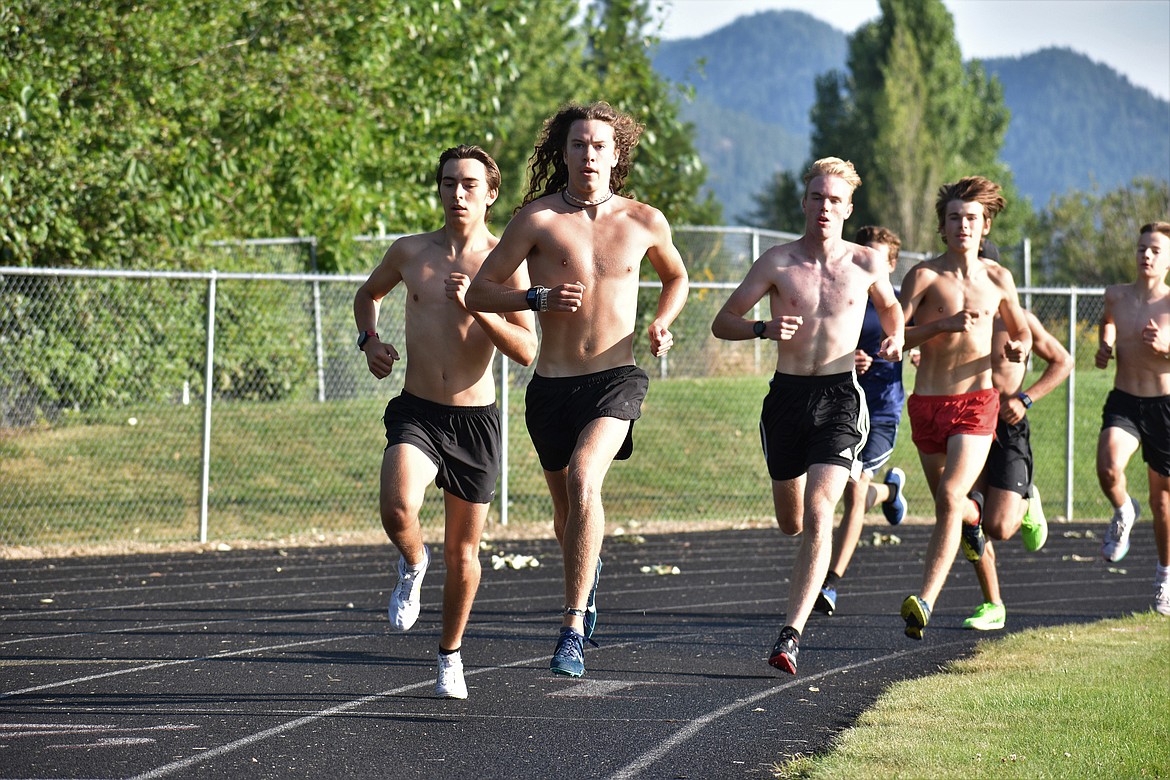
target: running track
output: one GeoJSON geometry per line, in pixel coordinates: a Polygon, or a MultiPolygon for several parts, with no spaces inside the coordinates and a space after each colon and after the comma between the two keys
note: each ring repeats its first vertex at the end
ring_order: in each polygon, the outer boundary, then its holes
{"type": "MultiPolygon", "coordinates": [[[[442,576],[441,553],[425,580],[423,617],[410,633],[392,633],[384,616],[394,557],[386,546],[246,551],[0,562],[0,778],[545,778],[557,776],[687,778],[771,777],[771,767],[788,755],[821,751],[894,681],[929,674],[950,660],[970,653],[981,634],[961,630],[960,622],[980,600],[970,565],[958,560],[922,643],[906,639],[897,613],[903,597],[918,588],[929,526],[893,528],[903,544],[859,547],[833,618],[814,615],[804,634],[798,677],[778,673],[763,661],[775,638],[796,542],[771,529],[649,536],[642,543],[606,538],[597,648],[586,647],[587,676],[577,681],[548,673],[562,599],[561,565],[554,541],[518,541],[498,544],[507,552],[537,555],[540,568],[492,570],[486,551],[483,581],[463,649],[470,695],[466,702],[432,698],[442,576]],[[679,566],[679,575],[645,574],[642,566],[679,566]]],[[[1029,555],[1015,539],[997,547],[1011,630],[1115,616],[1150,607],[1155,560],[1151,525],[1137,525],[1129,558],[1110,568],[1096,556],[1104,524],[1055,525],[1046,549],[1029,555]]],[[[872,524],[862,536],[892,530],[872,524]]]]}

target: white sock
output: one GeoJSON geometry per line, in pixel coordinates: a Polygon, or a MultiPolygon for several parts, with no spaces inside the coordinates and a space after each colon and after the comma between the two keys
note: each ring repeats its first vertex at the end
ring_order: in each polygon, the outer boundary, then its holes
{"type": "Polygon", "coordinates": [[[1166,583],[1170,583],[1170,566],[1164,566],[1159,564],[1156,568],[1156,573],[1155,584],[1158,585],[1166,583]]]}
{"type": "Polygon", "coordinates": [[[1132,499],[1127,495],[1122,505],[1119,510],[1122,520],[1127,523],[1132,523],[1135,519],[1135,513],[1132,499]]]}

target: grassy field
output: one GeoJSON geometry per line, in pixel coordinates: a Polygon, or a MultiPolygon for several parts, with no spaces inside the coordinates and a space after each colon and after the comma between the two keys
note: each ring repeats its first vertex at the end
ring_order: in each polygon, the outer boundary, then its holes
{"type": "MultiPolygon", "coordinates": [[[[203,417],[201,407],[173,404],[69,415],[50,425],[0,433],[0,543],[7,545],[79,544],[108,541],[168,542],[198,538],[203,417]]],[[[380,420],[384,399],[327,402],[220,402],[213,408],[208,531],[212,539],[268,539],[377,530],[377,474],[384,440],[380,420]]],[[[649,531],[658,523],[765,521],[772,517],[770,490],[760,451],[757,417],[768,380],[765,376],[653,380],[642,419],[635,424],[635,456],[612,465],[605,496],[609,528],[634,523],[649,531]]],[[[1081,371],[1078,376],[1074,517],[1104,519],[1110,512],[1096,485],[1093,461],[1101,404],[1112,377],[1108,372],[1081,371]]],[[[511,393],[509,519],[513,525],[547,524],[552,511],[543,478],[524,427],[522,387],[511,393]]],[[[1066,388],[1060,388],[1030,411],[1039,485],[1050,517],[1063,514],[1066,488],[1066,388]]],[[[892,462],[905,468],[911,515],[931,516],[932,508],[907,425],[904,421],[892,462]]],[[[1145,498],[1144,466],[1136,458],[1129,471],[1134,495],[1145,498]]],[[[441,498],[432,490],[423,516],[429,523],[441,515],[441,498]]]]}
{"type": "Polygon", "coordinates": [[[981,643],[973,659],[954,662],[942,674],[898,684],[884,694],[828,755],[778,763],[776,776],[788,780],[922,778],[965,780],[974,777],[1015,779],[1058,778],[1062,779],[1170,778],[1170,620],[1151,612],[1092,624],[1036,629],[981,643]]]}

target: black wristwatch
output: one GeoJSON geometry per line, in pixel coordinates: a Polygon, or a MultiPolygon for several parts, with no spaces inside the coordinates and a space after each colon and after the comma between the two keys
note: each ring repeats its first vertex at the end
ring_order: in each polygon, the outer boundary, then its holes
{"type": "Polygon", "coordinates": [[[765,337],[766,325],[766,321],[757,321],[753,323],[753,332],[757,338],[764,339],[765,337]]]}
{"type": "Polygon", "coordinates": [[[1021,391],[1015,395],[1023,404],[1025,409],[1029,409],[1033,406],[1033,401],[1030,396],[1026,393],[1021,391]]]}
{"type": "Polygon", "coordinates": [[[375,331],[362,331],[357,338],[357,348],[360,352],[369,339],[378,335],[375,331]]]}
{"type": "Polygon", "coordinates": [[[528,290],[526,297],[526,303],[529,309],[535,312],[548,311],[548,298],[549,288],[541,286],[534,286],[528,290]]]}

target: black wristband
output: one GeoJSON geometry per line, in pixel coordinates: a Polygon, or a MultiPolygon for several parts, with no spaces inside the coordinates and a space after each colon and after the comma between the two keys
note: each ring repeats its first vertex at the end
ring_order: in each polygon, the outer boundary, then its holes
{"type": "Polygon", "coordinates": [[[548,298],[549,288],[541,286],[534,286],[528,290],[526,297],[526,303],[529,309],[535,312],[544,311],[548,311],[548,298]]]}
{"type": "Polygon", "coordinates": [[[757,321],[753,323],[753,332],[757,338],[763,339],[767,337],[765,335],[766,327],[766,322],[762,321],[757,321]]]}

